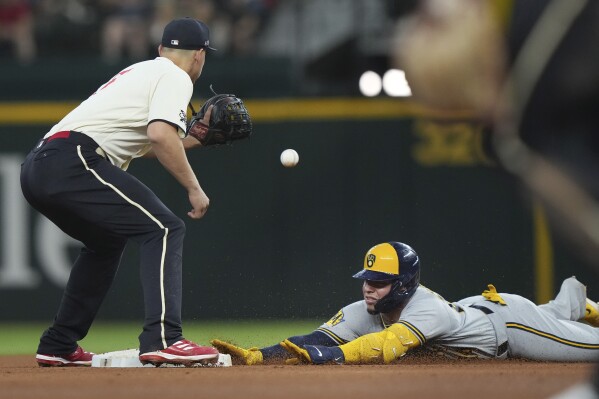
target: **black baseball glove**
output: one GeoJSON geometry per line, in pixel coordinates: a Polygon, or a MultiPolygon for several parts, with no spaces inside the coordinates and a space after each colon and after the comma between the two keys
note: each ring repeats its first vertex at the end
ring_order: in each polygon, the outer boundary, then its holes
{"type": "Polygon", "coordinates": [[[209,146],[225,144],[230,144],[234,141],[244,139],[250,137],[252,133],[252,124],[250,116],[242,100],[232,94],[217,94],[206,101],[197,114],[194,112],[192,117],[188,124],[187,130],[187,134],[195,138],[204,146],[209,146]],[[208,126],[201,121],[203,119],[210,105],[213,105],[208,126]]]}

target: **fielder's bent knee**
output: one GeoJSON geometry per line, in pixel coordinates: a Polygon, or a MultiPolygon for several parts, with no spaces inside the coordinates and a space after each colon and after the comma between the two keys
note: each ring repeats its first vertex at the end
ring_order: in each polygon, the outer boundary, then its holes
{"type": "Polygon", "coordinates": [[[169,229],[169,235],[179,235],[183,237],[185,235],[186,231],[186,226],[183,220],[177,216],[173,215],[173,218],[166,223],[165,222],[165,227],[169,229]]]}

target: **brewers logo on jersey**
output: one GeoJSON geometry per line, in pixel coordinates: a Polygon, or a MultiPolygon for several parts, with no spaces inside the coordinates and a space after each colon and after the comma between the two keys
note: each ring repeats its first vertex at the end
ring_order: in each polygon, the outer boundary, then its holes
{"type": "Polygon", "coordinates": [[[328,321],[327,320],[326,325],[333,327],[343,321],[344,321],[344,317],[343,310],[340,310],[339,312],[328,321]]]}

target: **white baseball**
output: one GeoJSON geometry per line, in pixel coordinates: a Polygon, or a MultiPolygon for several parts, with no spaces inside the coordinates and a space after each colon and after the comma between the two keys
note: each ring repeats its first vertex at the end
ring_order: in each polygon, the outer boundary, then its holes
{"type": "Polygon", "coordinates": [[[283,166],[288,167],[286,168],[294,167],[299,161],[299,156],[298,154],[295,150],[291,149],[286,149],[281,153],[280,160],[283,166]]]}

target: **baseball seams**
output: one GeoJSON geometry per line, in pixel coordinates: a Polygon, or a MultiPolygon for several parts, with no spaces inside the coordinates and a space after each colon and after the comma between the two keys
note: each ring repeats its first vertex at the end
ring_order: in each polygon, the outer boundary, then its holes
{"type": "Polygon", "coordinates": [[[164,225],[149,212],[139,204],[129,198],[116,187],[112,184],[107,182],[100,177],[94,169],[89,168],[86,161],[81,152],[81,145],[77,145],[77,152],[86,170],[92,173],[96,179],[104,185],[108,186],[127,202],[136,207],[149,217],[154,222],[165,232],[163,239],[163,247],[160,266],[160,281],[161,303],[161,318],[160,322],[161,328],[161,338],[164,350],[168,347],[165,337],[165,328],[164,323],[166,308],[164,286],[164,266],[167,246],[168,228],[164,227],[164,225]]]}

